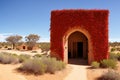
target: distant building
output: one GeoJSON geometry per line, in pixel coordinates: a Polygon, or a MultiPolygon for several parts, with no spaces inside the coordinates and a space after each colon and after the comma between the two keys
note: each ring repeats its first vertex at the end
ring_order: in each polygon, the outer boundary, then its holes
{"type": "Polygon", "coordinates": [[[36,43],[36,45],[31,47],[26,44],[28,43],[22,43],[18,45],[17,48],[19,50],[35,50],[39,49],[39,47],[36,43]]]}

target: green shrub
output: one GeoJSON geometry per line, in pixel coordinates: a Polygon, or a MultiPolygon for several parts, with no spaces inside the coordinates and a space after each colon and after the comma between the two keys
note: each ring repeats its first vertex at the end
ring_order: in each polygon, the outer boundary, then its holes
{"type": "Polygon", "coordinates": [[[18,55],[14,53],[12,54],[11,55],[18,57],[18,55]]]}
{"type": "Polygon", "coordinates": [[[12,55],[9,56],[10,63],[15,63],[13,64],[19,63],[19,59],[16,57],[18,56],[12,55]]]}
{"type": "Polygon", "coordinates": [[[55,74],[55,71],[61,70],[65,68],[65,64],[61,61],[56,60],[56,58],[49,58],[51,57],[46,58],[48,57],[44,57],[40,60],[43,60],[41,61],[47,65],[47,70],[46,71],[53,74],[54,72],[55,74]]]}
{"type": "Polygon", "coordinates": [[[42,50],[42,52],[47,51],[51,50],[50,49],[50,43],[46,43],[42,42],[44,43],[40,43],[40,47],[42,50]]]}
{"type": "Polygon", "coordinates": [[[40,54],[36,54],[32,57],[39,58],[43,56],[40,54]]]}
{"type": "Polygon", "coordinates": [[[0,62],[4,64],[9,64],[13,63],[14,64],[19,62],[18,58],[15,56],[11,54],[7,54],[1,53],[0,56],[0,62]]]}
{"type": "Polygon", "coordinates": [[[110,53],[110,59],[119,60],[120,62],[120,53],[115,54],[117,53],[110,53]]]}
{"type": "Polygon", "coordinates": [[[91,64],[92,68],[99,68],[100,67],[100,63],[96,61],[93,61],[91,64]]]}
{"type": "Polygon", "coordinates": [[[37,53],[37,51],[33,51],[30,53],[37,53]]]}
{"type": "Polygon", "coordinates": [[[108,72],[104,73],[102,76],[97,79],[98,80],[120,80],[120,74],[112,70],[108,70],[108,72]]]}
{"type": "Polygon", "coordinates": [[[117,67],[117,61],[112,59],[105,59],[101,61],[101,66],[104,68],[109,68],[116,69],[117,67]]]}
{"type": "Polygon", "coordinates": [[[18,56],[19,60],[20,63],[25,61],[26,60],[30,58],[30,55],[24,54],[22,54],[18,56]]]}
{"type": "Polygon", "coordinates": [[[30,59],[25,61],[20,68],[20,69],[25,71],[34,73],[35,74],[41,74],[45,73],[46,69],[46,65],[44,64],[42,64],[44,63],[40,61],[42,60],[35,58],[34,59],[30,59]]]}
{"type": "Polygon", "coordinates": [[[55,73],[55,72],[57,69],[57,65],[56,60],[52,58],[48,58],[47,60],[47,58],[43,58],[42,60],[44,64],[45,63],[47,66],[47,70],[46,71],[51,73],[55,73]]]}
{"type": "Polygon", "coordinates": [[[57,70],[61,70],[64,69],[66,64],[65,63],[61,61],[57,61],[57,70]]]}
{"type": "Polygon", "coordinates": [[[117,53],[117,57],[120,62],[120,53],[117,53]]]}
{"type": "Polygon", "coordinates": [[[110,59],[118,60],[118,55],[112,52],[110,52],[110,59]]]}
{"type": "Polygon", "coordinates": [[[112,49],[111,47],[111,52],[115,51],[117,49],[113,47],[112,49]]]}
{"type": "Polygon", "coordinates": [[[24,62],[23,63],[21,67],[20,68],[21,70],[29,72],[33,72],[35,74],[42,74],[46,72],[54,74],[52,73],[54,73],[59,70],[61,70],[65,68],[65,64],[61,61],[56,60],[56,58],[52,58],[43,56],[40,58],[34,58],[27,60],[24,62]]]}

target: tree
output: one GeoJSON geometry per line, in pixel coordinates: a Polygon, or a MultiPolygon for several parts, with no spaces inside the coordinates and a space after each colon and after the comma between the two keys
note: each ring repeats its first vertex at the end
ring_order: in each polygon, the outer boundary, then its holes
{"type": "Polygon", "coordinates": [[[13,45],[13,49],[15,49],[15,45],[22,39],[22,36],[18,35],[13,35],[15,36],[10,36],[6,38],[6,41],[12,44],[13,45]]]}
{"type": "Polygon", "coordinates": [[[26,39],[26,40],[30,49],[35,45],[38,40],[39,40],[40,36],[39,36],[36,34],[30,34],[24,38],[26,39]]]}

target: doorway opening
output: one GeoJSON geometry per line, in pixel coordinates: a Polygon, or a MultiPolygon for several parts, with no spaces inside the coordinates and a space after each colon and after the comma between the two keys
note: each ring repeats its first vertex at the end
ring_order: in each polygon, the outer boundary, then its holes
{"type": "Polygon", "coordinates": [[[88,54],[88,40],[86,36],[82,33],[78,31],[74,32],[68,37],[68,63],[77,64],[87,64],[88,54]]]}
{"type": "Polygon", "coordinates": [[[24,47],[23,45],[23,49],[26,49],[25,45],[24,47]]]}
{"type": "Polygon", "coordinates": [[[83,42],[77,42],[77,46],[78,58],[80,57],[81,59],[83,56],[83,42]]]}

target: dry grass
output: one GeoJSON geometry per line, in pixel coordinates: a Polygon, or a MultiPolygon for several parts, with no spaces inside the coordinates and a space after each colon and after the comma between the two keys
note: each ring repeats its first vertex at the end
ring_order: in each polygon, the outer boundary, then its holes
{"type": "Polygon", "coordinates": [[[67,66],[66,69],[62,70],[63,71],[58,71],[54,74],[47,73],[43,75],[36,75],[38,76],[34,75],[25,75],[27,74],[24,75],[27,80],[64,80],[64,79],[72,70],[73,69],[69,66],[67,66]]]}
{"type": "MultiPolygon", "coordinates": [[[[87,72],[88,80],[95,80],[99,77],[103,75],[104,73],[108,72],[109,69],[108,68],[104,69],[102,68],[98,68],[100,69],[87,69],[87,72]]],[[[120,63],[119,61],[117,65],[118,67],[115,71],[119,73],[120,73],[120,63]]]]}
{"type": "MultiPolygon", "coordinates": [[[[24,77],[28,80],[64,80],[65,77],[71,72],[72,68],[70,66],[66,66],[66,69],[64,69],[61,71],[56,71],[55,74],[45,73],[47,74],[41,75],[37,75],[31,74],[21,73],[17,71],[16,72],[16,68],[18,68],[19,67],[21,63],[19,64],[13,65],[9,64],[9,65],[0,64],[0,70],[1,70],[0,74],[5,74],[5,75],[2,75],[4,76],[0,75],[1,76],[0,78],[0,80],[11,80],[15,78],[17,80],[16,77],[18,76],[15,76],[13,77],[14,76],[9,76],[9,75],[13,74],[13,73],[18,75],[19,74],[24,77]],[[11,69],[13,70],[8,74],[7,70],[8,71],[7,69],[11,69]],[[6,72],[8,76],[7,76],[6,78],[6,74],[6,72]],[[3,79],[1,77],[2,77],[5,79],[3,79]],[[11,79],[10,78],[10,77],[13,78],[11,79]],[[4,70],[6,71],[1,71],[4,70]],[[1,67],[2,66],[4,67],[1,67]],[[9,67],[10,65],[10,68],[9,67]]],[[[31,54],[29,55],[34,54],[35,56],[35,53],[32,53],[28,51],[25,51],[21,52],[23,51],[9,50],[0,50],[0,52],[7,52],[19,55],[24,54],[31,54]]]]}

